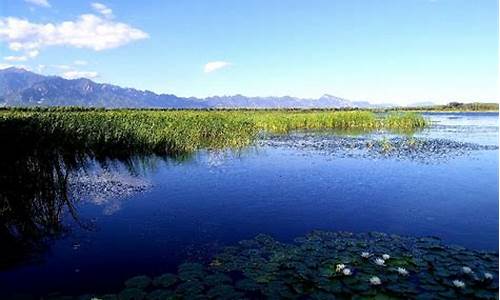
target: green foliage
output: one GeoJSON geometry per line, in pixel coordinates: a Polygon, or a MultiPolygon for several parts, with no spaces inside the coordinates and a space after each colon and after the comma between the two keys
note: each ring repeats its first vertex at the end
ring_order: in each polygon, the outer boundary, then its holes
{"type": "Polygon", "coordinates": [[[0,110],[0,134],[12,142],[48,147],[90,151],[95,154],[114,152],[131,152],[179,154],[192,152],[202,148],[214,149],[227,147],[238,148],[250,144],[261,131],[276,133],[285,133],[293,130],[306,129],[372,130],[381,129],[410,130],[426,126],[426,121],[422,116],[414,113],[400,113],[381,116],[369,111],[311,111],[289,110],[264,110],[260,111],[244,110],[216,110],[212,111],[200,110],[115,110],[72,108],[48,108],[44,109],[10,109],[0,110]]]}
{"type": "Polygon", "coordinates": [[[402,130],[407,129],[411,129],[425,127],[426,121],[421,115],[414,112],[403,113],[401,112],[388,113],[387,117],[383,121],[384,127],[391,128],[401,129],[402,130]]]}
{"type": "Polygon", "coordinates": [[[499,111],[499,103],[487,103],[479,102],[467,103],[455,102],[451,102],[444,105],[438,105],[419,107],[398,107],[389,110],[408,111],[465,111],[463,112],[472,111],[499,111]]]}

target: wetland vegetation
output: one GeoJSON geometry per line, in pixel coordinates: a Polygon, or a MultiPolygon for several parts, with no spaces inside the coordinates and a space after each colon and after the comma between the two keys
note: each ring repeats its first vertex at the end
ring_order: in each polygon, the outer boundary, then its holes
{"type": "MultiPolygon", "coordinates": [[[[377,113],[372,111],[233,110],[211,111],[113,110],[66,108],[62,109],[14,109],[0,110],[0,132],[5,140],[10,142],[0,149],[3,158],[0,162],[0,197],[2,225],[0,237],[5,243],[0,269],[7,270],[35,263],[43,264],[44,254],[50,250],[55,242],[71,236],[71,227],[63,221],[66,215],[82,229],[91,231],[95,224],[89,220],[87,211],[81,217],[79,208],[89,196],[103,194],[115,197],[114,188],[119,190],[122,183],[112,177],[110,182],[94,182],[88,175],[93,162],[108,166],[117,160],[133,174],[137,165],[146,165],[154,157],[183,162],[200,153],[213,153],[226,148],[238,149],[252,144],[258,148],[297,153],[301,152],[334,154],[338,163],[355,158],[368,166],[381,158],[390,166],[395,158],[419,163],[408,168],[430,169],[419,162],[476,152],[480,153],[498,151],[498,145],[458,141],[441,138],[423,138],[417,133],[434,124],[425,116],[412,112],[377,113]],[[340,136],[331,132],[348,133],[340,136]]],[[[494,251],[480,251],[450,245],[432,237],[402,236],[379,233],[356,233],[315,231],[292,242],[271,238],[267,231],[261,231],[254,239],[228,243],[199,259],[176,261],[176,267],[127,275],[142,274],[125,281],[122,288],[113,283],[109,287],[96,289],[86,288],[84,296],[75,296],[83,291],[50,293],[48,299],[183,299],[195,298],[226,299],[296,298],[329,299],[350,299],[353,294],[360,299],[400,299],[423,297],[439,299],[469,298],[494,299],[498,294],[498,253],[494,251]]],[[[335,201],[327,190],[333,187],[348,197],[360,190],[359,186],[347,193],[342,188],[357,184],[350,178],[340,184],[333,179],[346,172],[331,170],[335,175],[327,180],[328,186],[321,185],[322,177],[314,177],[312,191],[299,184],[304,180],[285,186],[306,199],[311,193],[326,191],[319,198],[335,201]]],[[[190,215],[208,202],[213,204],[217,217],[224,218],[217,208],[218,199],[208,198],[194,206],[177,194],[171,199],[163,192],[157,202],[166,205],[178,197],[189,212],[186,221],[202,217],[190,215]]],[[[266,204],[280,197],[268,192],[266,176],[279,164],[264,172],[257,168],[255,191],[267,197],[266,204]]],[[[315,224],[317,219],[327,220],[329,216],[317,217],[319,210],[307,222],[294,215],[286,231],[299,224],[315,224]]],[[[144,191],[148,185],[140,182],[126,187],[125,195],[134,195],[135,190],[144,191]]],[[[162,246],[162,254],[150,254],[160,260],[164,257],[163,251],[177,251],[179,240],[175,240],[171,248],[162,246]]],[[[311,207],[295,199],[286,199],[307,210],[311,207]]],[[[247,208],[260,201],[252,192],[247,208]]],[[[316,170],[323,177],[334,164],[316,170]]],[[[279,160],[283,153],[277,152],[266,164],[279,160]]],[[[174,189],[177,174],[166,181],[174,189]]],[[[200,223],[203,232],[211,230],[211,224],[200,223]]],[[[186,225],[176,219],[168,228],[186,225]]],[[[157,223],[169,219],[163,215],[160,221],[152,221],[152,233],[157,223]]],[[[73,252],[81,251],[79,242],[71,246],[73,252]]],[[[199,184],[198,180],[183,178],[191,185],[199,184]]],[[[413,182],[404,182],[397,187],[412,187],[413,182]]],[[[218,197],[234,199],[222,190],[218,197]]],[[[156,218],[144,206],[147,219],[156,218]]],[[[373,203],[382,202],[388,197],[385,193],[383,199],[374,199],[373,203]]],[[[234,178],[229,175],[226,180],[233,186],[234,178]]],[[[306,225],[308,231],[321,226],[306,225]]],[[[372,175],[357,176],[369,181],[372,175]]],[[[218,176],[208,172],[203,178],[218,176]]],[[[182,210],[174,210],[174,214],[182,216],[182,210]]],[[[351,172],[357,169],[355,165],[346,169],[351,172]]],[[[376,169],[390,178],[384,169],[376,169]]],[[[196,176],[197,172],[188,171],[189,176],[196,176]]],[[[81,286],[81,279],[75,279],[76,285],[81,286]]],[[[258,214],[268,209],[264,205],[258,214]]],[[[319,163],[328,164],[322,157],[319,163]]]]}
{"type": "Polygon", "coordinates": [[[143,299],[326,299],[496,299],[498,287],[498,256],[496,252],[480,251],[471,251],[461,247],[447,245],[433,237],[406,237],[375,232],[358,234],[346,232],[334,232],[314,231],[307,235],[296,238],[294,243],[289,244],[278,242],[269,236],[261,234],[250,240],[244,240],[233,246],[228,246],[206,263],[187,262],[179,265],[177,273],[166,273],[153,278],[146,275],[139,275],[126,280],[121,291],[104,295],[87,294],[84,298],[136,300],[143,299]]]}
{"type": "Polygon", "coordinates": [[[277,110],[256,111],[248,110],[205,111],[199,110],[167,111],[141,110],[117,110],[83,109],[10,109],[0,111],[0,133],[4,139],[21,147],[25,145],[63,149],[91,151],[97,155],[107,152],[111,153],[122,152],[165,153],[170,154],[191,152],[203,148],[237,148],[250,144],[259,132],[282,133],[303,129],[374,130],[380,129],[412,131],[426,126],[426,121],[421,115],[414,113],[400,113],[396,112],[381,116],[369,111],[311,111],[277,110]]]}
{"type": "Polygon", "coordinates": [[[392,109],[388,110],[413,111],[422,111],[445,112],[479,112],[494,111],[499,112],[499,103],[475,102],[469,103],[455,102],[451,102],[443,105],[435,105],[415,107],[416,106],[404,107],[399,107],[392,109]]]}
{"type": "Polygon", "coordinates": [[[6,249],[7,255],[0,260],[2,267],[17,263],[26,253],[44,249],[48,241],[64,232],[60,220],[63,213],[68,212],[78,221],[73,202],[68,198],[68,186],[71,178],[70,174],[86,167],[90,158],[105,164],[108,159],[117,159],[132,167],[132,156],[155,154],[166,155],[183,160],[186,155],[200,149],[240,148],[253,142],[260,132],[283,133],[299,129],[353,129],[362,130],[385,129],[416,129],[425,126],[426,122],[422,116],[413,114],[392,114],[382,118],[369,111],[284,111],[280,110],[258,111],[237,110],[233,111],[197,111],[113,110],[70,108],[24,109],[0,109],[0,135],[4,141],[8,141],[0,150],[1,199],[2,237],[10,245],[6,249]]]}

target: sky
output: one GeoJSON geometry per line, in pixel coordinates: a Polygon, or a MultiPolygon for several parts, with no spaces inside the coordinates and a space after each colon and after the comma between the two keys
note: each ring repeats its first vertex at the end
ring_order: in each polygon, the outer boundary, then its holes
{"type": "Polygon", "coordinates": [[[356,101],[402,104],[431,101],[437,103],[453,101],[498,101],[498,2],[494,0],[258,0],[235,1],[227,0],[158,0],[140,1],[102,0],[98,2],[74,0],[0,0],[0,68],[17,66],[48,75],[57,75],[69,78],[87,77],[96,81],[181,96],[205,97],[214,95],[281,96],[287,95],[308,98],[329,94],[356,101]]]}

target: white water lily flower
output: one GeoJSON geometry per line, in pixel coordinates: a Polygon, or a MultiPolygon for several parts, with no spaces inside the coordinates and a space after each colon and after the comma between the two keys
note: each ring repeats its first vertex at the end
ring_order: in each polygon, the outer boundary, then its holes
{"type": "Polygon", "coordinates": [[[390,259],[390,255],[386,254],[383,254],[382,257],[385,261],[386,260],[390,259]]]}
{"type": "Polygon", "coordinates": [[[490,272],[485,272],[484,275],[485,278],[488,279],[493,279],[493,274],[489,273],[490,272]]]}
{"type": "Polygon", "coordinates": [[[469,267],[466,266],[462,267],[462,269],[463,273],[468,274],[470,274],[472,271],[473,270],[469,267]]]}
{"type": "Polygon", "coordinates": [[[352,275],[352,271],[348,268],[344,268],[342,271],[344,275],[348,276],[352,275]]]}
{"type": "Polygon", "coordinates": [[[373,261],[376,262],[374,263],[380,266],[385,266],[385,260],[381,258],[377,258],[373,261]]]}
{"type": "Polygon", "coordinates": [[[381,283],[381,282],[380,278],[376,276],[372,276],[369,281],[370,281],[370,284],[375,285],[380,285],[381,283]]]}
{"type": "Polygon", "coordinates": [[[368,258],[372,255],[368,252],[362,252],[361,255],[362,258],[368,258]]]}
{"type": "Polygon", "coordinates": [[[465,287],[465,283],[463,281],[459,280],[453,280],[453,282],[452,282],[454,286],[458,288],[462,288],[465,287]]]}
{"type": "Polygon", "coordinates": [[[397,268],[397,272],[401,275],[405,276],[409,274],[409,273],[405,268],[399,267],[397,268]]]}
{"type": "Polygon", "coordinates": [[[343,264],[337,264],[336,267],[336,272],[338,272],[342,271],[345,267],[345,265],[343,264]]]}

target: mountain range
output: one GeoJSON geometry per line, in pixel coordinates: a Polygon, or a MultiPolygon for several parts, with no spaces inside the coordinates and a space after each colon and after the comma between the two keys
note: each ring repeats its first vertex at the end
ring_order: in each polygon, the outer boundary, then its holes
{"type": "Polygon", "coordinates": [[[180,97],[170,94],[157,94],[150,91],[144,91],[131,88],[125,88],[109,84],[97,83],[86,78],[72,79],[66,79],[56,76],[46,76],[18,68],[12,67],[0,70],[0,106],[73,106],[119,108],[333,108],[356,107],[376,107],[368,102],[355,102],[327,94],[315,99],[293,97],[289,96],[277,97],[247,97],[242,95],[224,96],[216,96],[204,98],[187,97],[180,97]]]}

